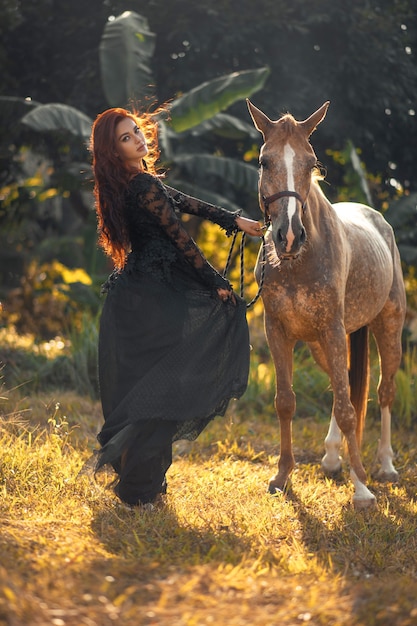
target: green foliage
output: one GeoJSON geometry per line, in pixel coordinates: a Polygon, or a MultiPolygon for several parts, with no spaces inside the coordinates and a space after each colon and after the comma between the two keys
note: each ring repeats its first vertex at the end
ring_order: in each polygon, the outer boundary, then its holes
{"type": "MultiPolygon", "coordinates": [[[[46,390],[75,390],[80,394],[94,398],[98,398],[97,359],[99,313],[94,316],[84,311],[72,326],[67,339],[56,337],[49,341],[35,342],[33,335],[19,335],[11,328],[0,329],[0,363],[3,368],[3,376],[9,388],[23,384],[23,390],[40,392],[46,390]]],[[[248,417],[259,414],[275,421],[274,397],[275,393],[275,372],[262,330],[262,306],[248,312],[252,347],[250,372],[248,388],[239,404],[239,414],[248,417]]],[[[327,375],[316,365],[307,347],[303,344],[298,344],[294,352],[294,378],[293,385],[297,403],[296,418],[316,418],[327,423],[331,415],[332,395],[327,375]]],[[[393,409],[395,422],[409,428],[417,421],[417,348],[411,344],[404,352],[403,364],[396,377],[397,393],[393,409]]],[[[368,420],[379,422],[379,413],[376,390],[379,374],[377,354],[371,349],[371,383],[369,397],[368,420]]],[[[247,293],[246,298],[252,297],[253,293],[247,293]]]]}
{"type": "Polygon", "coordinates": [[[326,154],[332,157],[335,166],[341,168],[343,184],[340,184],[336,190],[330,191],[330,197],[334,201],[346,201],[361,202],[373,206],[373,202],[369,182],[369,175],[366,171],[365,166],[360,160],[359,152],[353,145],[351,141],[348,141],[344,149],[335,151],[333,150],[326,150],[326,154]]]}
{"type": "Polygon", "coordinates": [[[80,111],[68,105],[58,103],[39,105],[35,107],[21,118],[20,122],[39,132],[50,131],[67,131],[74,135],[85,139],[89,137],[91,132],[91,119],[86,115],[80,111]]]}
{"type": "Polygon", "coordinates": [[[417,345],[412,346],[408,345],[403,358],[403,364],[401,368],[397,373],[395,378],[396,390],[396,395],[393,410],[394,414],[398,419],[399,423],[406,428],[410,428],[416,420],[417,414],[417,345]]]}
{"type": "MultiPolygon", "coordinates": [[[[323,420],[330,420],[332,401],[332,396],[327,375],[316,365],[306,345],[301,344],[294,350],[294,375],[293,388],[296,395],[296,418],[314,417],[323,420]]],[[[242,413],[251,416],[261,413],[263,417],[270,416],[275,422],[276,416],[274,407],[275,385],[275,372],[270,356],[265,357],[262,352],[262,346],[254,345],[251,357],[251,365],[248,388],[240,403],[242,413]]]]}
{"type": "Polygon", "coordinates": [[[258,70],[248,70],[235,73],[209,81],[205,82],[174,101],[170,109],[172,117],[171,126],[176,132],[180,133],[190,129],[205,121],[210,119],[236,102],[249,97],[262,88],[269,74],[269,68],[265,67],[258,70]]]}
{"type": "Polygon", "coordinates": [[[71,378],[74,382],[73,389],[81,395],[88,396],[92,398],[98,398],[99,393],[98,382],[98,337],[99,317],[85,313],[82,318],[79,329],[74,328],[69,337],[71,348],[68,358],[68,368],[71,372],[71,378]]]}
{"type": "Polygon", "coordinates": [[[417,264],[417,193],[410,193],[412,194],[403,195],[390,203],[384,215],[393,228],[396,235],[398,245],[402,259],[406,264],[416,266],[417,264]]]}
{"type": "Polygon", "coordinates": [[[117,17],[106,23],[99,47],[101,73],[103,88],[107,101],[111,107],[123,107],[130,100],[145,106],[147,97],[153,95],[153,82],[152,73],[150,68],[155,46],[155,34],[150,31],[147,19],[134,12],[126,11],[117,17]]]}
{"type": "Polygon", "coordinates": [[[92,280],[82,268],[70,269],[56,261],[50,264],[39,265],[33,260],[21,282],[21,286],[10,291],[1,312],[0,321],[7,326],[13,326],[22,334],[33,333],[42,338],[49,339],[59,335],[66,334],[72,329],[80,326],[83,312],[86,308],[96,312],[99,307],[99,300],[92,287],[92,280]]]}
{"type": "MultiPolygon", "coordinates": [[[[350,140],[361,150],[368,169],[373,176],[382,175],[382,186],[389,190],[390,165],[395,164],[399,181],[414,190],[414,174],[416,125],[413,110],[417,76],[415,69],[416,15],[412,0],[354,3],[347,12],[344,0],[321,0],[312,5],[304,0],[291,2],[264,0],[235,4],[225,0],[193,2],[189,0],[156,0],[139,4],[137,0],[114,0],[110,2],[74,0],[59,7],[44,0],[17,3],[4,0],[0,9],[0,59],[3,71],[1,93],[29,97],[40,102],[61,102],[77,107],[91,117],[106,106],[106,96],[101,81],[98,49],[104,29],[116,29],[113,23],[133,21],[132,14],[138,12],[142,20],[134,27],[142,36],[156,42],[151,64],[146,57],[143,69],[128,61],[132,73],[144,71],[142,87],[153,85],[159,102],[174,100],[181,93],[186,93],[202,83],[232,73],[269,66],[271,70],[270,79],[257,96],[259,106],[272,115],[288,110],[301,117],[305,116],[326,99],[331,101],[328,118],[317,140],[320,159],[327,148],[336,150],[350,140]],[[152,70],[146,83],[147,69],[152,70]]],[[[142,61],[119,36],[114,52],[121,60],[128,50],[129,58],[142,61]]],[[[240,102],[233,111],[243,120],[248,120],[246,108],[240,102]]],[[[125,75],[126,66],[119,63],[120,75],[125,75]]],[[[133,94],[120,85],[127,97],[123,103],[133,94]]]]}
{"type": "Polygon", "coordinates": [[[332,404],[332,394],[328,376],[317,366],[308,349],[304,344],[296,345],[294,353],[294,358],[293,389],[296,395],[296,414],[300,417],[308,417],[312,416],[328,420],[330,419],[332,404]]]}
{"type": "MultiPolygon", "coordinates": [[[[23,257],[23,263],[29,262],[35,251],[37,256],[48,248],[52,253],[52,241],[67,234],[66,226],[68,207],[82,222],[71,222],[71,229],[78,229],[79,238],[94,245],[91,240],[92,224],[90,219],[92,202],[91,183],[87,178],[89,156],[86,150],[92,119],[82,111],[66,103],[39,104],[16,98],[0,97],[0,109],[19,130],[18,153],[20,165],[0,192],[4,208],[0,212],[0,219],[8,225],[7,251],[14,248],[13,253],[22,256],[20,241],[25,239],[27,252],[23,257]],[[28,180],[36,180],[36,187],[29,189],[28,180]]],[[[220,111],[262,87],[269,72],[264,69],[236,72],[205,83],[188,94],[183,94],[170,105],[170,121],[159,120],[161,138],[162,160],[171,171],[168,183],[175,184],[179,179],[196,187],[195,195],[208,199],[212,194],[211,188],[219,181],[215,203],[234,209],[245,184],[249,185],[255,199],[256,168],[226,159],[222,159],[208,151],[200,153],[206,138],[215,127],[217,135],[242,137],[246,125],[231,116],[214,116],[220,111]],[[199,156],[194,159],[192,170],[182,157],[197,152],[199,156]],[[173,128],[180,124],[182,132],[178,134],[173,128]]],[[[134,12],[125,12],[107,23],[101,36],[100,51],[100,64],[103,87],[111,104],[124,105],[129,98],[137,105],[141,93],[143,106],[151,74],[151,62],[156,38],[149,28],[146,18],[134,12]]],[[[105,271],[103,260],[95,255],[86,254],[82,264],[91,272],[100,273],[105,271]]],[[[8,267],[5,273],[12,276],[8,267]]]]}
{"type": "Polygon", "coordinates": [[[229,158],[212,156],[201,154],[193,154],[189,155],[179,156],[176,160],[176,165],[180,166],[183,171],[188,173],[192,177],[204,171],[207,176],[216,176],[223,177],[227,180],[232,181],[239,188],[251,190],[256,186],[258,176],[256,169],[248,165],[229,158]]]}
{"type": "MultiPolygon", "coordinates": [[[[20,125],[45,138],[45,148],[51,165],[36,169],[31,177],[3,188],[3,218],[12,228],[13,238],[9,237],[7,248],[14,237],[19,248],[22,237],[30,242],[29,247],[36,248],[36,259],[44,257],[47,263],[31,259],[33,252],[25,255],[26,266],[20,285],[8,292],[3,315],[4,324],[13,324],[22,333],[35,333],[44,338],[50,338],[74,328],[83,311],[97,311],[97,302],[94,293],[88,294],[82,283],[68,282],[58,276],[52,277],[58,265],[54,259],[64,257],[64,242],[67,232],[51,236],[52,222],[58,231],[65,218],[64,205],[65,200],[79,209],[84,205],[85,171],[89,170],[86,143],[90,133],[92,119],[72,106],[63,103],[41,104],[8,97],[0,99],[0,107],[16,125],[20,118],[20,125]],[[38,226],[44,214],[48,215],[48,238],[38,226]],[[69,148],[71,143],[79,146],[73,153],[69,148]],[[28,201],[22,204],[23,193],[28,201]]],[[[183,176],[195,185],[222,179],[226,180],[225,187],[256,189],[256,168],[206,153],[190,156],[193,141],[215,128],[220,134],[223,122],[229,137],[234,128],[241,138],[244,124],[230,116],[214,117],[218,112],[262,87],[269,70],[263,69],[232,74],[207,83],[172,102],[169,123],[160,119],[161,141],[165,162],[172,167],[171,184],[183,176]],[[190,132],[178,133],[172,129],[178,126],[190,132]]],[[[136,13],[127,12],[107,23],[101,38],[100,57],[103,86],[111,104],[123,105],[129,96],[136,101],[138,92],[146,93],[144,86],[151,74],[150,63],[154,47],[154,35],[149,30],[146,19],[136,13]]],[[[229,199],[219,192],[214,197],[209,185],[205,195],[199,186],[193,195],[201,196],[234,210],[238,208],[229,194],[229,199]]],[[[79,227],[79,238],[88,242],[92,229],[88,211],[81,208],[82,222],[79,227]]],[[[30,150],[22,148],[22,169],[28,172],[33,165],[35,147],[30,150]]],[[[101,269],[95,255],[86,255],[82,263],[95,273],[101,269]]],[[[57,368],[61,377],[73,380],[74,376],[67,372],[68,364],[64,359],[57,368]]],[[[95,242],[91,240],[91,250],[95,249],[95,242]]],[[[74,252],[71,262],[76,263],[74,252]]]]}
{"type": "MultiPolygon", "coordinates": [[[[175,99],[169,106],[169,123],[160,118],[163,155],[161,159],[174,169],[181,168],[181,161],[176,161],[176,153],[170,144],[177,143],[176,147],[179,154],[194,152],[191,141],[206,134],[215,127],[217,134],[222,134],[222,124],[226,125],[223,135],[242,137],[242,132],[251,128],[232,116],[215,116],[236,102],[250,96],[263,87],[270,71],[266,68],[236,72],[205,82],[175,99]]],[[[110,106],[125,106],[129,100],[136,104],[145,100],[144,90],[151,75],[150,65],[154,46],[154,34],[150,32],[146,19],[133,12],[125,12],[117,18],[108,22],[102,35],[100,48],[101,75],[110,106]]],[[[89,136],[92,120],[81,111],[64,104],[48,104],[37,106],[19,121],[37,132],[50,132],[65,131],[84,140],[89,136]]],[[[235,180],[229,166],[222,169],[219,164],[215,168],[215,175],[226,180],[228,184],[240,187],[249,183],[248,190],[254,190],[254,174],[247,182],[240,177],[235,180]]],[[[203,180],[211,155],[207,152],[204,163],[200,164],[199,180],[203,180]]],[[[246,165],[246,169],[257,171],[253,167],[246,165]]],[[[0,100],[0,105],[10,102],[0,100]]]]}
{"type": "Polygon", "coordinates": [[[98,318],[84,312],[78,327],[73,326],[67,339],[57,336],[47,341],[43,341],[31,334],[18,334],[12,327],[0,329],[1,346],[0,351],[0,364],[2,377],[8,389],[21,388],[21,393],[36,393],[48,391],[72,391],[82,396],[97,398],[99,393],[98,386],[97,352],[98,340],[98,318]]]}

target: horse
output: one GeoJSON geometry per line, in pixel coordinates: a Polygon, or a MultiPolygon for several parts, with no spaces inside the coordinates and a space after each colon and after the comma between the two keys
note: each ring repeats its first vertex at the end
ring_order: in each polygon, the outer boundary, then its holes
{"type": "Polygon", "coordinates": [[[264,329],[276,372],[275,408],[280,426],[280,451],[277,474],[269,480],[269,493],[286,493],[290,475],[295,466],[292,444],[292,421],[297,403],[292,387],[294,347],[300,341],[307,344],[316,362],[328,375],[333,393],[332,411],[321,465],[326,474],[336,475],[342,468],[340,452],[343,438],[349,455],[350,477],[354,487],[353,504],[356,511],[377,505],[375,496],[369,489],[360,451],[369,391],[369,331],[373,334],[379,355],[380,373],[378,385],[378,401],[381,417],[381,435],[377,455],[380,465],[378,479],[386,481],[398,481],[398,473],[394,466],[391,442],[391,411],[395,393],[395,375],[400,365],[402,354],[401,339],[406,307],[406,298],[400,259],[393,231],[380,212],[361,203],[343,202],[331,204],[320,187],[320,168],[309,138],[326,114],[330,101],[326,102],[304,121],[298,121],[289,113],[273,121],[247,99],[248,109],[255,127],[264,138],[259,157],[258,199],[268,227],[265,234],[266,258],[262,272],[262,259],[259,255],[254,271],[258,284],[263,273],[264,329]]]}

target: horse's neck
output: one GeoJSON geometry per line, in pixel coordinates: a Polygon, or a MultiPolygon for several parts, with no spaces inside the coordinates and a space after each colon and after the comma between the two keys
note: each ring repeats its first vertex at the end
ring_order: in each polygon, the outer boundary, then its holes
{"type": "Polygon", "coordinates": [[[338,238],[338,233],[340,233],[340,220],[334,208],[321,189],[317,182],[313,182],[310,189],[303,218],[303,224],[305,228],[308,242],[306,254],[315,256],[317,250],[323,250],[323,246],[327,246],[334,237],[338,238]]]}
{"type": "Polygon", "coordinates": [[[319,182],[313,181],[311,186],[306,205],[306,212],[304,222],[310,221],[316,230],[320,231],[320,227],[323,223],[323,219],[327,217],[329,219],[337,219],[336,213],[332,205],[325,195],[318,183],[319,182]]]}

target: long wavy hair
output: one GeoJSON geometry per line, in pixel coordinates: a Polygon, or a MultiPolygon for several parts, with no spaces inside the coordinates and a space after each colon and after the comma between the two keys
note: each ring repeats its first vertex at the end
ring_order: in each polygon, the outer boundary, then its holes
{"type": "Polygon", "coordinates": [[[159,155],[157,132],[157,124],[154,117],[160,110],[152,114],[145,113],[139,115],[136,111],[132,112],[122,108],[111,108],[98,115],[93,124],[90,140],[90,150],[92,154],[92,166],[94,177],[94,194],[98,225],[98,242],[106,254],[112,259],[116,269],[121,269],[125,264],[130,248],[130,243],[123,211],[125,190],[128,183],[139,172],[127,167],[124,163],[116,154],[116,125],[125,118],[132,118],[143,133],[147,143],[148,153],[142,161],[142,170],[152,174],[157,175],[156,163],[159,155]]]}

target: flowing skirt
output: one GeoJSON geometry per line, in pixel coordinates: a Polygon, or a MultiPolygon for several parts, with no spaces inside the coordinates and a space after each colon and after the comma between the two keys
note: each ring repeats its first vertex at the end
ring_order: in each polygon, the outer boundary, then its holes
{"type": "Polygon", "coordinates": [[[224,414],[231,399],[241,397],[246,390],[249,371],[249,336],[246,318],[246,303],[236,295],[236,306],[230,301],[224,303],[199,283],[193,269],[174,265],[170,283],[157,281],[150,274],[137,271],[123,272],[114,282],[106,297],[101,316],[99,340],[99,380],[102,406],[105,423],[98,437],[101,446],[98,458],[97,469],[109,462],[119,474],[131,472],[138,459],[144,462],[162,458],[162,478],[171,461],[170,450],[173,441],[180,439],[194,440],[213,418],[224,414]]]}

